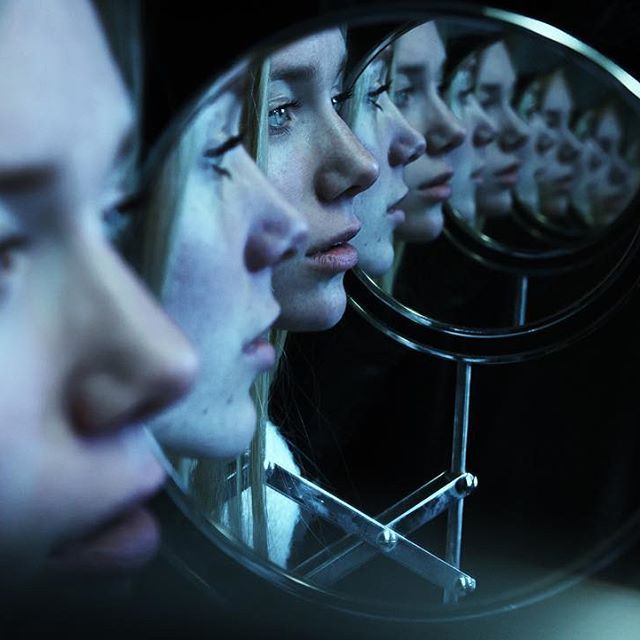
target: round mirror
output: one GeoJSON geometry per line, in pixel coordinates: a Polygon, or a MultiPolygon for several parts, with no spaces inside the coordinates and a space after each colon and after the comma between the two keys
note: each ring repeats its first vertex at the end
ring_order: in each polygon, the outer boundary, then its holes
{"type": "MultiPolygon", "coordinates": [[[[167,132],[152,153],[146,171],[146,196],[128,253],[165,308],[201,352],[201,378],[188,398],[150,424],[171,466],[174,496],[206,535],[242,563],[289,591],[361,613],[416,619],[443,619],[485,615],[540,599],[608,559],[627,538],[637,503],[628,493],[615,510],[595,508],[617,487],[615,480],[592,502],[588,481],[568,507],[568,487],[592,469],[597,443],[581,433],[585,455],[574,457],[577,424],[507,430],[505,418],[491,414],[500,391],[526,397],[514,415],[535,403],[540,371],[553,372],[544,383],[569,375],[581,358],[576,350],[570,364],[557,354],[519,378],[523,360],[565,348],[603,322],[631,292],[638,272],[637,207],[640,85],[626,73],[565,33],[515,15],[490,10],[460,9],[453,12],[391,11],[305,29],[276,46],[254,51],[209,84],[167,132]],[[551,429],[556,429],[553,455],[544,455],[551,429]],[[476,363],[512,363],[478,370],[476,363]]],[[[576,393],[561,399],[579,417],[587,406],[575,408],[576,393]]],[[[629,436],[629,424],[611,437],[618,446],[629,436]]],[[[602,475],[610,479],[614,465],[607,460],[602,475]]]]}

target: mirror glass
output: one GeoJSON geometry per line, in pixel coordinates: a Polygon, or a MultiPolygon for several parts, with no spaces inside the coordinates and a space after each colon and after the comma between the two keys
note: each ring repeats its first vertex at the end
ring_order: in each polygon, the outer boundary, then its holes
{"type": "MultiPolygon", "coordinates": [[[[189,397],[150,425],[171,463],[174,481],[208,525],[280,580],[294,579],[361,609],[419,616],[462,615],[508,607],[537,595],[591,566],[585,559],[598,544],[608,551],[637,504],[622,498],[616,509],[602,511],[589,507],[589,482],[570,507],[560,496],[577,475],[589,477],[598,444],[583,435],[581,446],[592,453],[575,457],[575,422],[509,429],[499,411],[512,411],[516,421],[537,407],[535,385],[569,411],[580,392],[551,384],[571,377],[575,361],[549,359],[522,375],[518,364],[472,370],[470,363],[442,361],[406,348],[347,308],[343,277],[356,267],[368,288],[424,319],[473,328],[509,328],[556,318],[613,275],[632,245],[637,226],[635,200],[640,180],[638,83],[616,67],[596,61],[587,47],[506,14],[500,18],[472,10],[455,15],[409,13],[324,27],[266,52],[253,54],[211,82],[160,141],[146,168],[146,199],[131,238],[130,254],[154,293],[201,352],[201,379],[189,397]],[[471,441],[455,432],[471,420],[471,441]]],[[[611,438],[620,445],[628,435],[622,427],[611,438]]]]}

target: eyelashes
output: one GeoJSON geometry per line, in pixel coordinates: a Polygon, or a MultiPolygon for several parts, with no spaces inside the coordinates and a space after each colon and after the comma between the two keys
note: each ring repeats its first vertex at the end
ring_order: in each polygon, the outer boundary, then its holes
{"type": "Polygon", "coordinates": [[[218,146],[212,147],[206,150],[203,155],[208,167],[213,170],[215,174],[221,177],[231,178],[231,173],[223,165],[223,160],[226,153],[242,144],[244,139],[244,132],[240,132],[238,135],[231,136],[218,146]]]}
{"type": "Polygon", "coordinates": [[[391,82],[389,81],[379,87],[375,90],[371,91],[367,93],[367,98],[375,108],[381,111],[383,110],[377,99],[383,94],[388,92],[391,87],[391,82]]]}
{"type": "Polygon", "coordinates": [[[139,191],[127,194],[112,205],[105,208],[102,214],[102,221],[106,237],[112,244],[117,246],[121,244],[126,233],[130,228],[136,212],[143,201],[144,195],[139,191]]]}

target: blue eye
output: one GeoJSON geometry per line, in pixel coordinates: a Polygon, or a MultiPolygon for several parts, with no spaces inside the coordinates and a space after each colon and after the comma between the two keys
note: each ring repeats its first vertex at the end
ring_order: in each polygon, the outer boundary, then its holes
{"type": "Polygon", "coordinates": [[[344,103],[348,101],[353,95],[353,90],[348,90],[350,91],[345,91],[334,96],[330,99],[335,110],[339,113],[344,103]]]}
{"type": "Polygon", "coordinates": [[[105,236],[112,244],[117,245],[121,240],[131,223],[132,217],[130,209],[133,207],[134,198],[127,198],[116,203],[106,208],[102,214],[102,219],[105,236]]]}
{"type": "Polygon", "coordinates": [[[381,111],[383,110],[382,106],[379,104],[378,99],[381,95],[389,91],[391,84],[389,81],[376,89],[368,93],[367,96],[371,104],[377,109],[381,111]]]}
{"type": "Polygon", "coordinates": [[[268,119],[269,133],[273,135],[279,135],[288,132],[292,118],[292,110],[300,105],[298,101],[291,101],[291,102],[279,105],[269,110],[268,115],[268,119]]]}

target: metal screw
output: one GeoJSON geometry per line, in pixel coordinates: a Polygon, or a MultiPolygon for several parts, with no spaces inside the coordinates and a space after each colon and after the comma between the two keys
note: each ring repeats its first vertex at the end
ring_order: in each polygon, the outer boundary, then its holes
{"type": "Polygon", "coordinates": [[[390,529],[386,528],[378,534],[377,539],[377,545],[385,552],[389,552],[394,549],[398,542],[398,537],[396,533],[390,529]]]}
{"type": "Polygon", "coordinates": [[[457,580],[455,586],[457,592],[461,594],[466,594],[475,591],[476,585],[475,579],[469,576],[460,576],[457,580]]]}
{"type": "Polygon", "coordinates": [[[477,477],[470,473],[466,473],[465,475],[458,480],[456,484],[456,488],[457,492],[461,494],[465,494],[477,488],[478,484],[478,480],[477,477]]]}

